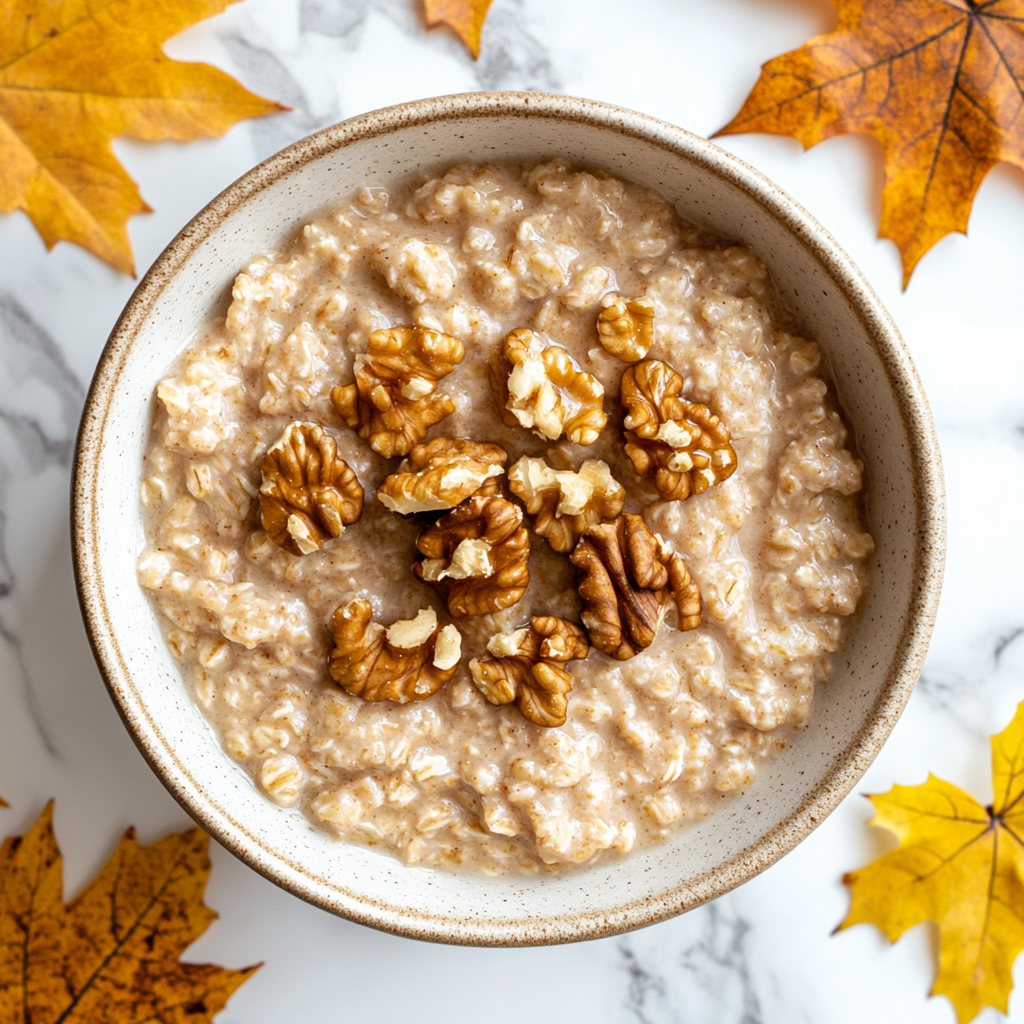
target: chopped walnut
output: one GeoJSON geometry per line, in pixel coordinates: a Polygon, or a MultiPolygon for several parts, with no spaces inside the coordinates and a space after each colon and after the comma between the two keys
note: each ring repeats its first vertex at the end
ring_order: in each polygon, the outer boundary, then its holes
{"type": "Polygon", "coordinates": [[[362,512],[364,492],[353,470],[339,457],[334,439],[315,423],[292,422],[266,453],[260,467],[262,478],[259,494],[262,527],[274,542],[294,554],[308,554],[319,549],[327,539],[340,536],[345,525],[356,522],[362,512]]]}
{"type": "Polygon", "coordinates": [[[422,327],[400,326],[373,331],[368,337],[368,353],[357,355],[354,365],[355,383],[333,388],[331,396],[336,411],[381,457],[406,456],[414,444],[423,440],[429,428],[454,411],[456,406],[449,396],[435,393],[436,383],[462,361],[465,350],[462,342],[452,336],[422,327]]]}
{"type": "Polygon", "coordinates": [[[436,613],[431,609],[421,609],[414,619],[397,621],[386,629],[372,620],[372,608],[367,600],[357,599],[335,609],[329,625],[335,643],[329,658],[329,672],[334,681],[352,695],[371,701],[391,700],[401,703],[425,699],[441,688],[454,674],[461,655],[461,636],[453,624],[439,628],[436,613]]]}
{"type": "Polygon", "coordinates": [[[397,472],[387,477],[377,491],[377,498],[392,511],[403,514],[452,508],[479,491],[486,481],[503,474],[508,455],[500,446],[461,439],[436,438],[428,443],[415,446],[397,472]]]}
{"type": "Polygon", "coordinates": [[[650,646],[664,617],[670,598],[676,602],[679,629],[683,631],[699,627],[701,617],[700,594],[681,557],[670,552],[638,515],[622,514],[615,521],[594,527],[580,540],[570,560],[577,567],[579,593],[584,606],[582,617],[592,644],[617,660],[627,660],[650,646]]]}
{"type": "Polygon", "coordinates": [[[568,661],[587,657],[589,646],[584,632],[573,624],[556,616],[532,617],[529,627],[493,636],[487,646],[491,656],[471,661],[469,666],[473,681],[489,702],[498,705],[515,702],[524,717],[540,726],[555,727],[565,724],[568,698],[573,676],[562,666],[568,661]]]}
{"type": "Polygon", "coordinates": [[[602,521],[613,519],[621,513],[625,498],[625,489],[612,476],[608,465],[600,460],[586,460],[577,472],[552,470],[541,458],[522,457],[509,471],[509,487],[514,494],[524,501],[527,511],[535,517],[534,528],[558,552],[570,552],[581,535],[602,521]]]}
{"type": "Polygon", "coordinates": [[[621,296],[609,295],[603,299],[597,325],[599,339],[605,350],[620,360],[631,363],[643,360],[654,343],[654,305],[651,299],[644,297],[626,302],[621,296]]]}
{"type": "Polygon", "coordinates": [[[417,538],[416,546],[425,559],[412,565],[414,575],[423,582],[443,586],[450,614],[458,616],[489,614],[514,605],[523,595],[529,582],[528,564],[530,545],[527,529],[522,526],[522,510],[497,494],[477,494],[463,502],[417,538]]]}
{"type": "Polygon", "coordinates": [[[551,440],[557,440],[564,432],[574,444],[589,445],[595,442],[608,420],[603,410],[604,389],[597,379],[580,368],[565,349],[555,345],[545,346],[540,337],[528,329],[518,329],[510,332],[490,368],[491,387],[502,418],[508,426],[521,425],[551,440]]]}
{"type": "Polygon", "coordinates": [[[684,500],[692,493],[700,494],[731,476],[737,467],[736,454],[730,442],[730,431],[706,406],[679,398],[684,379],[670,366],[658,360],[647,360],[627,369],[621,381],[620,399],[625,415],[626,441],[625,451],[640,476],[654,476],[655,487],[665,500],[684,500]]]}

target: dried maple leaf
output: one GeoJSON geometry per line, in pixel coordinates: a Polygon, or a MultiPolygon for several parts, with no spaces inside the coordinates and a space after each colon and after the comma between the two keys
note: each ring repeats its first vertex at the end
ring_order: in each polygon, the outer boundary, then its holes
{"type": "Polygon", "coordinates": [[[1024,946],[1024,702],[1007,728],[991,739],[994,803],[986,808],[956,786],[930,775],[924,785],[894,787],[890,792],[870,797],[878,813],[870,823],[890,830],[900,839],[900,846],[859,871],[843,876],[852,896],[850,912],[837,931],[862,922],[875,924],[891,942],[922,921],[933,920],[939,929],[939,970],[930,994],[946,996],[953,1004],[960,1024],[971,1021],[987,1005],[1006,1013],[1012,982],[1012,963],[1024,946]]]}
{"type": "Polygon", "coordinates": [[[475,59],[479,57],[482,29],[493,0],[425,0],[425,11],[428,28],[444,25],[450,26],[466,45],[475,59]]]}
{"type": "Polygon", "coordinates": [[[125,273],[135,273],[126,221],[135,214],[150,211],[134,182],[114,156],[110,139],[123,134],[141,140],[186,140],[222,134],[237,121],[286,108],[250,93],[227,74],[205,64],[172,61],[162,53],[162,43],[197,22],[224,10],[233,0],[48,0],[5,0],[0,5],[0,212],[25,209],[49,249],[64,238],[84,247],[125,273]]]}
{"type": "Polygon", "coordinates": [[[880,235],[894,240],[902,255],[905,286],[920,257],[947,233],[966,230],[973,198],[985,174],[1000,160],[1024,166],[1024,0],[836,0],[839,16],[837,29],[765,64],[759,79],[737,116],[718,135],[755,132],[794,136],[807,148],[826,138],[845,133],[872,134],[884,147],[885,171],[880,235]]]}
{"type": "Polygon", "coordinates": [[[218,916],[202,902],[211,866],[207,855],[208,837],[199,827],[170,836],[148,847],[140,846],[129,829],[105,866],[79,896],[66,906],[63,899],[62,858],[52,830],[52,802],[27,834],[6,839],[0,851],[0,1023],[61,1022],[65,1024],[120,1024],[144,1022],[209,1024],[236,988],[258,968],[230,970],[211,964],[180,963],[178,957],[218,916]]]}

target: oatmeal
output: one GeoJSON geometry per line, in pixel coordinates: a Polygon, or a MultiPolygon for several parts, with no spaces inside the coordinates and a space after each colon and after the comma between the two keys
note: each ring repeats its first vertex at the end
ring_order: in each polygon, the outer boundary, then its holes
{"type": "Polygon", "coordinates": [[[756,254],[681,223],[667,202],[637,186],[557,161],[525,166],[462,167],[392,190],[370,187],[310,223],[282,250],[259,255],[236,278],[230,302],[160,383],[141,487],[147,530],[137,574],[154,601],[188,689],[226,748],[272,802],[296,809],[333,835],[423,864],[489,872],[546,871],[627,853],[703,816],[748,784],[804,722],[865,587],[873,542],[861,524],[862,465],[854,455],[817,345],[792,333],[756,254]]]}

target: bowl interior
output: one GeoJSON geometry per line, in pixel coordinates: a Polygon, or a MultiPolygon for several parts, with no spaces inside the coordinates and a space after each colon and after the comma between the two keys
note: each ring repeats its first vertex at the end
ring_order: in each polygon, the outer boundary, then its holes
{"type": "Polygon", "coordinates": [[[307,900],[364,923],[424,938],[487,944],[541,943],[593,937],[659,920],[720,894],[770,864],[807,834],[850,789],[871,761],[904,706],[923,659],[939,589],[943,546],[943,501],[938,456],[927,407],[903,344],[873,294],[832,240],[795,204],[753,171],[707,142],[654,120],[606,106],[552,97],[493,95],[434,100],[364,116],[299,143],[241,179],[196,219],[157,261],[120,320],[98,370],[80,437],[75,494],[76,559],[83,606],[98,659],[129,729],[170,790],[208,830],[255,868],[307,900]],[[156,381],[209,315],[225,313],[231,281],[252,255],[289,239],[311,214],[364,184],[386,184],[453,163],[557,156],[608,168],[669,198],[685,218],[752,245],[769,266],[785,303],[824,349],[868,474],[870,528],[877,542],[870,587],[857,620],[835,660],[833,678],[817,692],[811,722],[787,751],[765,767],[751,788],[661,845],[556,877],[490,877],[434,872],[331,839],[298,814],[272,806],[225,753],[185,689],[134,570],[143,541],[137,485],[156,381]]]}

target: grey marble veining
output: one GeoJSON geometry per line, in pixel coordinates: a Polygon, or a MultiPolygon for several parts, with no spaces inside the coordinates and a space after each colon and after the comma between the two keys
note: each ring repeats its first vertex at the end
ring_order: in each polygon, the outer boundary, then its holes
{"type": "Polygon", "coordinates": [[[645,942],[645,934],[621,939],[618,944],[622,968],[628,976],[626,1003],[629,1017],[638,1024],[766,1024],[755,982],[748,939],[752,924],[734,909],[734,901],[723,899],[688,914],[683,926],[676,929],[670,941],[645,942]]]}
{"type": "Polygon", "coordinates": [[[511,0],[494,8],[485,30],[488,34],[487,44],[482,50],[479,61],[472,65],[480,90],[529,90],[557,92],[563,89],[562,79],[555,69],[554,57],[550,49],[537,33],[530,30],[525,0],[511,0]]]}
{"type": "MultiPolygon", "coordinates": [[[[313,44],[315,35],[330,40],[340,60],[359,49],[369,17],[376,15],[384,18],[406,37],[419,42],[423,34],[423,20],[406,0],[358,0],[344,4],[333,0],[301,0],[298,10],[299,48],[292,54],[278,55],[257,22],[245,22],[221,33],[220,37],[231,59],[253,89],[293,108],[287,113],[253,122],[249,127],[257,154],[262,158],[311,133],[357,111],[346,108],[346,104],[333,93],[318,104],[291,69],[300,66],[308,72],[310,54],[323,52],[313,44]]],[[[490,90],[500,89],[560,91],[561,85],[548,47],[529,27],[525,0],[506,0],[494,7],[486,27],[488,44],[476,62],[450,33],[437,33],[454,57],[473,78],[475,88],[490,90]]],[[[378,73],[387,75],[391,70],[385,60],[378,73]]],[[[321,81],[317,93],[328,92],[321,81]]],[[[320,69],[327,75],[330,67],[320,69]]]]}
{"type": "Polygon", "coordinates": [[[69,466],[79,417],[84,399],[84,387],[69,367],[59,346],[12,294],[0,292],[0,358],[4,372],[0,378],[0,421],[13,435],[14,449],[22,458],[29,472],[52,464],[69,466]]]}
{"type": "MultiPolygon", "coordinates": [[[[347,49],[355,49],[359,43],[359,35],[365,23],[371,0],[353,0],[349,3],[341,4],[328,0],[300,0],[299,15],[301,29],[342,40],[347,40],[347,49]]],[[[379,0],[374,5],[375,9],[397,12],[402,23],[411,27],[413,22],[409,5],[391,3],[386,0],[379,0]]]]}
{"type": "Polygon", "coordinates": [[[45,749],[56,756],[57,750],[44,725],[19,632],[17,609],[17,579],[8,547],[9,505],[12,487],[17,479],[38,475],[51,466],[60,467],[66,476],[70,468],[77,425],[84,399],[84,387],[70,369],[59,346],[13,295],[0,291],[0,640],[14,657],[26,706],[45,749]]]}
{"type": "Polygon", "coordinates": [[[302,86],[289,72],[287,64],[269,49],[252,42],[240,33],[226,33],[221,37],[232,60],[261,94],[273,97],[292,109],[282,114],[258,120],[249,126],[257,155],[261,158],[267,157],[295,141],[341,119],[340,107],[336,102],[323,110],[314,110],[308,97],[302,86]]]}
{"type": "MultiPolygon", "coordinates": [[[[486,41],[478,61],[474,61],[449,34],[443,36],[446,46],[455,49],[455,56],[475,77],[478,88],[490,90],[505,89],[558,91],[562,86],[555,70],[550,49],[530,27],[525,0],[505,0],[492,8],[485,27],[486,41]]],[[[332,0],[302,0],[300,10],[300,30],[337,38],[347,50],[354,50],[359,46],[368,16],[373,13],[386,17],[406,35],[419,37],[423,30],[423,20],[413,6],[403,0],[360,0],[342,5],[332,0]]],[[[387,71],[386,62],[381,70],[387,71]]]]}
{"type": "Polygon", "coordinates": [[[4,494],[4,478],[0,475],[0,600],[9,597],[13,592],[15,584],[15,576],[6,554],[6,546],[4,541],[7,516],[2,506],[4,494]]]}
{"type": "MultiPolygon", "coordinates": [[[[952,1024],[948,1003],[927,997],[935,952],[921,927],[892,947],[868,926],[830,937],[848,902],[840,877],[886,847],[865,825],[871,808],[859,794],[919,782],[931,771],[988,800],[988,734],[1004,726],[1024,692],[1024,535],[1015,526],[1024,498],[1024,333],[1017,297],[1024,261],[1024,191],[1018,177],[997,172],[980,189],[967,239],[952,235],[924,259],[904,294],[892,245],[877,240],[877,154],[856,140],[836,139],[804,153],[794,141],[742,135],[722,142],[791,192],[834,233],[880,291],[905,335],[931,397],[944,453],[950,501],[949,569],[938,630],[924,675],[904,717],[856,792],[799,848],[761,876],[710,906],[634,934],[575,946],[535,950],[468,950],[420,945],[331,918],[283,893],[218,849],[208,898],[222,916],[188,955],[234,965],[264,960],[267,965],[233,999],[217,1024],[278,1024],[296,1019],[356,1024],[407,1019],[420,1024],[549,1024],[952,1024]]],[[[115,143],[156,213],[131,222],[141,271],[192,214],[246,167],[325,124],[391,103],[439,93],[502,88],[564,91],[617,102],[706,133],[730,119],[766,59],[829,27],[835,10],[821,0],[495,0],[477,63],[447,29],[425,32],[418,0],[246,0],[181,37],[182,59],[211,60],[292,110],[235,127],[225,138],[188,146],[115,143]]],[[[0,791],[13,805],[0,820],[2,834],[23,828],[54,795],[72,890],[94,870],[123,826],[137,822],[149,840],[186,822],[131,746],[107,699],[77,619],[67,532],[67,489],[86,375],[132,285],[67,244],[47,255],[22,214],[0,216],[0,699],[0,791]]],[[[1024,1000],[1013,996],[1009,1020],[1024,1023],[1024,1000]]]]}

